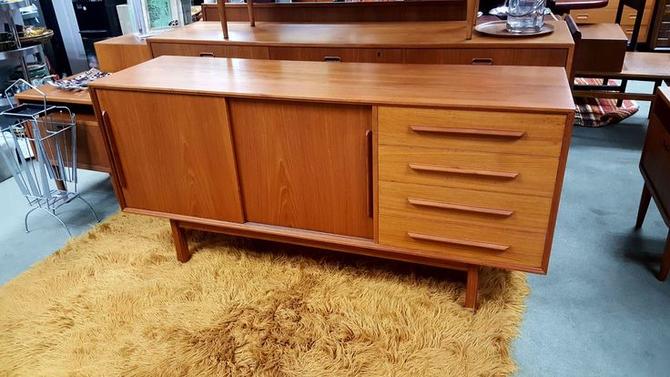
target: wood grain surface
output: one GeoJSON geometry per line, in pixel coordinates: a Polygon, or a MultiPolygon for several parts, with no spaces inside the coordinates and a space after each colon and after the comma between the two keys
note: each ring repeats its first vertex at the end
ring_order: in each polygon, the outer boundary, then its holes
{"type": "Polygon", "coordinates": [[[493,66],[425,65],[420,67],[400,64],[344,63],[335,64],[318,62],[277,61],[253,59],[229,59],[163,56],[103,78],[90,85],[97,88],[190,93],[238,97],[271,98],[338,103],[477,108],[482,109],[502,109],[570,113],[574,112],[574,104],[564,68],[555,67],[525,67],[493,66]]]}
{"type": "Polygon", "coordinates": [[[372,153],[366,139],[366,132],[371,129],[371,107],[318,104],[301,104],[289,102],[230,100],[230,112],[247,221],[341,234],[351,236],[373,238],[373,219],[368,211],[370,191],[368,156],[372,153]]]}
{"type": "Polygon", "coordinates": [[[109,91],[96,91],[101,112],[107,112],[109,121],[108,128],[112,134],[110,138],[118,155],[115,167],[126,207],[160,211],[175,214],[238,222],[243,221],[243,216],[226,110],[225,99],[212,97],[109,91]],[[209,108],[217,111],[185,111],[209,108]]]}

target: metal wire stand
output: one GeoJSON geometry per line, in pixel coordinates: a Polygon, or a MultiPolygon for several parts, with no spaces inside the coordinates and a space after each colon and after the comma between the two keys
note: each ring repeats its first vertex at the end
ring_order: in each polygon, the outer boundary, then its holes
{"type": "Polygon", "coordinates": [[[97,222],[101,221],[90,203],[80,196],[77,191],[77,173],[76,128],[75,115],[65,106],[49,106],[44,93],[24,80],[18,80],[5,90],[5,96],[9,99],[18,89],[33,88],[45,98],[42,104],[24,104],[8,109],[0,114],[16,122],[0,131],[4,142],[11,147],[11,153],[0,153],[12,173],[19,188],[32,208],[25,213],[24,222],[25,230],[29,233],[28,220],[30,213],[40,210],[55,218],[65,229],[71,238],[71,233],[68,227],[56,212],[61,206],[78,198],[87,205],[97,222]]]}

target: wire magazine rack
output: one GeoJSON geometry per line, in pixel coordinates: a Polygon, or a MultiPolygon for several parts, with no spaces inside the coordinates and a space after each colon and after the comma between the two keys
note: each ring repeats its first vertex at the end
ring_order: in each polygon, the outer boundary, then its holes
{"type": "Polygon", "coordinates": [[[31,207],[24,216],[25,231],[29,233],[28,220],[30,214],[39,210],[47,213],[58,221],[63,226],[70,237],[72,235],[69,228],[56,212],[62,206],[76,199],[83,201],[99,223],[100,219],[90,203],[80,196],[77,190],[77,136],[75,115],[65,106],[48,105],[46,95],[34,86],[21,79],[15,82],[5,90],[6,99],[27,88],[31,88],[43,96],[43,103],[39,104],[27,103],[16,106],[12,104],[10,108],[0,114],[14,123],[0,130],[4,142],[10,146],[10,153],[0,153],[4,162],[9,168],[19,188],[31,207]]]}

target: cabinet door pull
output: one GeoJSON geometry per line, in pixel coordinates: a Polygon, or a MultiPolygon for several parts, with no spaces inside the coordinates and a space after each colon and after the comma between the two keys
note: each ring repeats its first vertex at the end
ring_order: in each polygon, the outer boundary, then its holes
{"type": "Polygon", "coordinates": [[[368,216],[372,219],[374,216],[374,183],[373,166],[374,162],[373,157],[373,135],[372,130],[366,130],[366,138],[367,160],[367,174],[368,188],[368,216]]]}
{"type": "Polygon", "coordinates": [[[107,145],[109,152],[110,162],[112,166],[113,173],[118,183],[121,187],[126,188],[126,181],[116,145],[115,139],[113,133],[111,129],[111,124],[108,113],[103,110],[102,113],[102,131],[106,139],[107,145]]]}
{"type": "Polygon", "coordinates": [[[498,130],[488,129],[466,128],[439,127],[431,126],[410,125],[410,129],[414,132],[419,133],[433,133],[440,134],[463,135],[490,137],[510,138],[517,139],[521,138],[526,135],[525,131],[498,130]]]}
{"type": "Polygon", "coordinates": [[[334,56],[325,56],[323,57],[323,61],[328,62],[341,62],[342,60],[340,56],[338,56],[332,55],[334,56]]]}
{"type": "Polygon", "coordinates": [[[408,202],[413,205],[417,206],[435,208],[440,209],[453,210],[483,214],[494,215],[496,216],[509,217],[515,212],[511,210],[478,207],[449,203],[415,198],[407,198],[408,202]]]}
{"type": "Polygon", "coordinates": [[[200,52],[200,57],[215,57],[214,53],[212,52],[200,52]]]}
{"type": "Polygon", "coordinates": [[[492,65],[493,63],[493,58],[474,58],[471,60],[471,64],[476,65],[492,65]]]}
{"type": "Polygon", "coordinates": [[[425,172],[429,172],[451,174],[474,175],[495,178],[514,179],[518,177],[520,173],[514,172],[503,172],[480,170],[454,168],[432,165],[427,165],[412,163],[408,164],[412,170],[425,172]]]}
{"type": "Polygon", "coordinates": [[[482,248],[497,251],[504,251],[509,250],[510,246],[477,241],[463,240],[437,236],[423,234],[411,232],[407,232],[408,236],[413,239],[423,241],[428,241],[448,244],[472,247],[482,248]]]}

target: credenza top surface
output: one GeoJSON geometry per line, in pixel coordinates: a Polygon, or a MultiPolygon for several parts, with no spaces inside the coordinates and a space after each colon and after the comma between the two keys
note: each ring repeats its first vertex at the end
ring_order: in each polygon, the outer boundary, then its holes
{"type": "Polygon", "coordinates": [[[573,46],[573,40],[565,21],[547,21],[555,26],[555,31],[548,35],[537,37],[500,38],[487,36],[474,32],[472,40],[465,40],[466,25],[464,21],[418,22],[379,22],[357,23],[281,23],[257,22],[255,27],[251,27],[248,22],[228,22],[229,40],[224,39],[220,21],[200,21],[183,27],[174,29],[148,38],[150,42],[205,44],[276,46],[350,47],[407,48],[483,47],[488,48],[504,47],[553,48],[573,46]]]}
{"type": "Polygon", "coordinates": [[[98,80],[91,84],[92,88],[187,93],[205,95],[216,95],[247,98],[262,98],[337,103],[440,107],[515,109],[566,113],[574,111],[574,104],[565,71],[562,67],[490,66],[452,65],[419,65],[368,63],[338,63],[221,58],[162,56],[98,80]]]}

